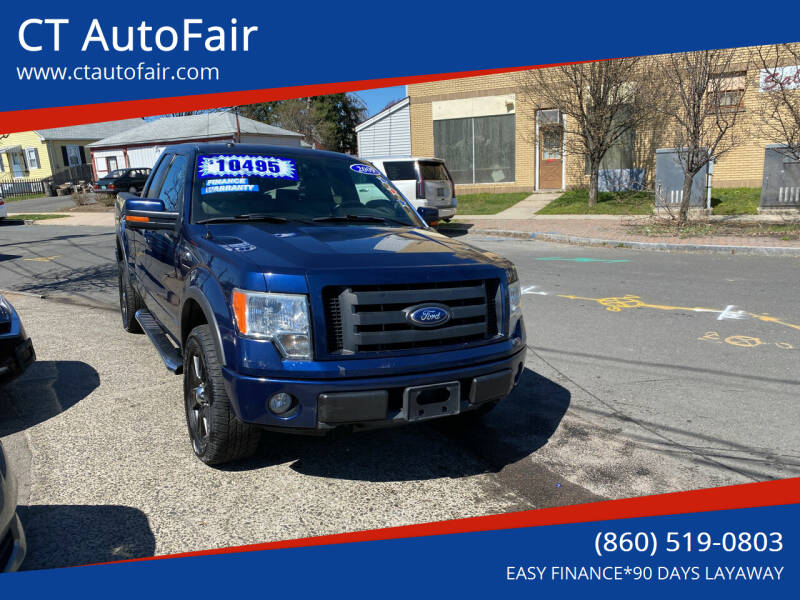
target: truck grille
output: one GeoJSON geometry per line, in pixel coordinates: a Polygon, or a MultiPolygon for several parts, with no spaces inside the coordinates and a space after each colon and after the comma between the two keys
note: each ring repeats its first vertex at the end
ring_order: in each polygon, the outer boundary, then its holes
{"type": "Polygon", "coordinates": [[[323,289],[323,301],[325,309],[327,351],[331,354],[347,355],[352,354],[430,348],[439,346],[476,344],[499,335],[501,329],[502,311],[498,310],[500,289],[499,279],[413,284],[394,284],[351,286],[330,286],[323,289]],[[451,319],[439,327],[427,328],[417,327],[406,320],[403,309],[430,302],[447,306],[451,313],[451,319]]]}

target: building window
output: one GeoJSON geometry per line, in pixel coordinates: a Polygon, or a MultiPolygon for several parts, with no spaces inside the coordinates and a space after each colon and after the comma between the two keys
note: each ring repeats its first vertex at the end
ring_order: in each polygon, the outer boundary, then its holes
{"type": "Polygon", "coordinates": [[[26,165],[24,157],[21,151],[16,151],[16,150],[9,153],[9,161],[10,169],[14,178],[21,178],[25,177],[28,171],[26,165]]]}
{"type": "Polygon", "coordinates": [[[712,110],[718,109],[723,110],[738,110],[743,108],[743,103],[746,84],[746,72],[738,72],[734,73],[728,73],[721,75],[712,81],[709,96],[709,105],[712,110]]]}
{"type": "Polygon", "coordinates": [[[434,121],[434,147],[435,155],[444,160],[456,184],[515,182],[515,114],[505,115],[438,120],[434,121]]]}
{"type": "Polygon", "coordinates": [[[540,134],[542,142],[542,159],[546,161],[555,160],[561,160],[562,156],[562,131],[560,126],[555,127],[549,126],[540,130],[540,134]]]}
{"type": "Polygon", "coordinates": [[[80,147],[76,145],[68,145],[67,148],[67,157],[68,155],[69,166],[76,166],[81,164],[80,147]]]}
{"type": "Polygon", "coordinates": [[[38,151],[36,148],[27,148],[25,152],[29,169],[39,169],[40,165],[38,151]]]}
{"type": "Polygon", "coordinates": [[[110,156],[112,157],[105,157],[107,171],[109,172],[117,170],[118,166],[117,164],[117,160],[115,156],[110,156]]]}

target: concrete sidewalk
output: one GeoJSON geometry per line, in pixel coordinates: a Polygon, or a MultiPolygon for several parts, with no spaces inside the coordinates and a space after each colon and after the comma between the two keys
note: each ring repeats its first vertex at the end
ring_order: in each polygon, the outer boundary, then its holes
{"type": "Polygon", "coordinates": [[[458,215],[458,220],[467,220],[474,221],[500,219],[529,219],[535,217],[536,213],[564,193],[556,190],[556,192],[536,192],[531,194],[527,197],[509,208],[492,215],[458,215]]]}
{"type": "MultiPolygon", "coordinates": [[[[603,245],[667,251],[705,251],[746,254],[766,254],[800,256],[800,239],[783,239],[779,236],[755,235],[700,235],[683,237],[679,234],[648,233],[648,229],[657,225],[649,216],[540,216],[522,220],[500,219],[495,214],[493,219],[474,219],[463,217],[442,231],[462,230],[472,234],[477,234],[542,240],[584,245],[603,245]]],[[[716,223],[751,223],[778,224],[788,222],[780,217],[747,215],[739,217],[718,216],[709,220],[716,223]]]]}
{"type": "MultiPolygon", "coordinates": [[[[46,219],[34,222],[38,225],[64,225],[115,227],[115,216],[114,212],[52,212],[48,214],[63,216],[62,218],[52,219],[46,219]]],[[[13,218],[12,213],[8,216],[13,218]]]]}

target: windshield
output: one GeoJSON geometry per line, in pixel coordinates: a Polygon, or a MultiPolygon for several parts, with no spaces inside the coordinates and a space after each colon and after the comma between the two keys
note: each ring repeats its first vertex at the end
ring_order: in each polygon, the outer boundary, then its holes
{"type": "Polygon", "coordinates": [[[416,212],[384,176],[375,167],[343,158],[324,156],[285,156],[278,154],[231,154],[199,154],[197,161],[192,200],[192,222],[196,223],[246,218],[282,221],[320,222],[335,221],[356,224],[376,223],[417,227],[425,226],[416,212]]]}
{"type": "Polygon", "coordinates": [[[125,174],[125,170],[114,170],[109,173],[106,177],[113,178],[117,178],[121,177],[125,174]]]}

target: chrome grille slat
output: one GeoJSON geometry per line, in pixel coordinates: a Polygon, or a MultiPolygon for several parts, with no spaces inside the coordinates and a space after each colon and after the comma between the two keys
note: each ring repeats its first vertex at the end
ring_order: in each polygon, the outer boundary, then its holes
{"type": "MultiPolygon", "coordinates": [[[[407,323],[403,311],[390,311],[382,312],[379,311],[375,312],[356,312],[351,316],[353,324],[358,325],[395,324],[407,323]]],[[[486,308],[484,304],[459,306],[451,308],[451,318],[454,319],[482,316],[486,314],[486,308]]]]}
{"type": "Polygon", "coordinates": [[[485,322],[432,329],[412,329],[386,332],[382,331],[376,332],[355,333],[353,335],[358,345],[370,345],[392,343],[423,342],[443,338],[460,338],[464,336],[483,335],[486,330],[485,322]]]}
{"type": "Polygon", "coordinates": [[[445,301],[481,297],[485,298],[485,288],[482,286],[464,287],[399,290],[369,291],[352,291],[357,300],[357,304],[363,305],[406,303],[410,305],[426,302],[447,302],[445,301]]]}

